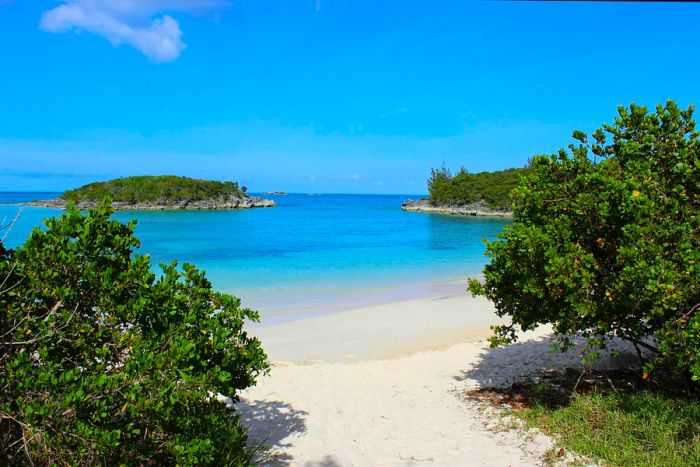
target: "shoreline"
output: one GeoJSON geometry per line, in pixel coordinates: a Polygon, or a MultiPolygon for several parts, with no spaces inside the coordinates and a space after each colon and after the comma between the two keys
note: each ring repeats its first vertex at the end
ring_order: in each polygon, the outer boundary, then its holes
{"type": "Polygon", "coordinates": [[[259,311],[261,316],[260,323],[250,323],[254,328],[281,324],[287,322],[326,316],[364,308],[423,299],[456,297],[469,294],[466,290],[468,278],[482,278],[480,271],[456,277],[452,275],[432,280],[417,280],[373,286],[361,285],[352,285],[344,287],[305,287],[299,286],[222,290],[224,292],[241,298],[243,305],[259,311]]]}
{"type": "Polygon", "coordinates": [[[270,361],[303,364],[323,362],[341,363],[376,360],[406,356],[425,351],[444,350],[457,343],[482,341],[491,335],[490,326],[503,323],[503,319],[497,317],[492,304],[481,297],[472,298],[462,282],[458,289],[453,282],[450,288],[441,293],[419,298],[394,300],[389,302],[369,304],[347,310],[283,321],[266,320],[264,309],[261,313],[261,324],[247,326],[247,331],[260,339],[270,361]]]}
{"type": "MultiPolygon", "coordinates": [[[[201,200],[165,200],[149,202],[138,202],[112,201],[112,206],[115,211],[202,211],[228,210],[273,207],[277,204],[272,200],[245,195],[243,196],[231,196],[224,198],[201,200]]],[[[68,202],[60,197],[46,200],[35,200],[23,203],[24,206],[50,208],[66,209],[68,202]]],[[[98,206],[98,201],[79,201],[76,205],[79,210],[93,209],[98,206]]]]}
{"type": "Polygon", "coordinates": [[[433,205],[426,197],[418,200],[407,199],[402,205],[401,210],[409,212],[418,212],[451,215],[457,215],[481,217],[513,218],[513,212],[509,210],[490,209],[484,202],[477,202],[465,205],[433,205]]]}

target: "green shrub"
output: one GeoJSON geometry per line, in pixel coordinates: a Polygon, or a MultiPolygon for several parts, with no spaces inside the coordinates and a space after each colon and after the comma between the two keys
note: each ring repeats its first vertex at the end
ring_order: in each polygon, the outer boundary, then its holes
{"type": "Polygon", "coordinates": [[[620,108],[614,123],[594,132],[592,144],[582,132],[574,132],[574,137],[582,143],[556,155],[533,158],[531,170],[514,193],[514,223],[495,241],[488,243],[487,252],[491,262],[484,269],[484,282],[470,281],[470,290],[493,301],[500,316],[510,315],[513,325],[497,327],[493,344],[515,340],[517,329],[528,330],[545,323],[551,323],[563,346],[567,345],[566,335],[581,333],[595,345],[604,345],[603,337],[615,335],[644,346],[647,338],[653,337],[660,356],[654,363],[667,362],[696,379],[700,378],[700,144],[692,115],[694,109],[681,110],[673,101],[651,113],[644,107],[633,105],[628,109],[620,108]]]}
{"type": "Polygon", "coordinates": [[[48,219],[44,230],[35,229],[24,245],[12,252],[0,247],[0,441],[3,464],[158,465],[247,465],[250,456],[246,444],[246,434],[234,409],[216,399],[217,394],[235,399],[238,391],[254,384],[256,377],[267,370],[266,357],[258,341],[241,330],[245,320],[257,320],[257,313],[241,307],[238,298],[213,291],[204,273],[186,263],[180,271],[174,263],[163,267],[159,278],[150,271],[150,258],[133,253],[140,243],[134,236],[134,222],[127,225],[109,219],[112,212],[107,201],[84,215],[71,206],[61,218],[48,219]]]}
{"type": "Polygon", "coordinates": [[[433,169],[428,181],[429,201],[435,205],[441,205],[460,206],[482,201],[489,207],[493,209],[503,209],[510,210],[512,203],[511,193],[518,184],[521,177],[527,173],[527,169],[508,169],[501,171],[470,174],[464,168],[454,175],[444,166],[440,169],[433,169]]]}

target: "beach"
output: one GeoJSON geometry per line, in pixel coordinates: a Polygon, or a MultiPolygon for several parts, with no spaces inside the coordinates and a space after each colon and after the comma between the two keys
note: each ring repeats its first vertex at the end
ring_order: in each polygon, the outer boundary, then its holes
{"type": "Polygon", "coordinates": [[[422,351],[444,350],[457,343],[483,340],[490,334],[489,326],[504,322],[496,316],[490,303],[482,298],[472,298],[465,290],[466,280],[452,280],[430,286],[426,284],[414,285],[410,291],[405,288],[387,288],[383,292],[363,296],[355,301],[363,304],[355,308],[322,314],[308,318],[282,321],[287,313],[295,317],[304,315],[299,306],[287,311],[277,311],[273,316],[267,317],[265,311],[261,312],[261,326],[251,327],[250,332],[261,340],[271,361],[282,361],[303,364],[322,362],[340,363],[401,357],[422,351]],[[396,296],[402,293],[416,298],[402,299],[396,296]],[[370,299],[379,303],[367,303],[370,299]],[[268,321],[275,324],[266,325],[268,321]]]}
{"type": "MultiPolygon", "coordinates": [[[[466,277],[477,277],[484,266],[483,239],[493,239],[510,220],[407,214],[396,209],[397,196],[356,196],[334,195],[315,197],[288,195],[272,210],[209,212],[134,212],[144,251],[151,251],[154,263],[189,259],[205,269],[215,288],[241,297],[243,305],[260,311],[260,323],[250,323],[245,331],[259,338],[272,366],[269,374],[258,378],[257,385],[242,392],[237,407],[250,434],[250,443],[269,445],[271,457],[263,465],[342,466],[391,465],[540,465],[555,441],[537,431],[527,432],[512,421],[504,422],[498,409],[467,399],[466,392],[483,387],[503,386],[546,369],[581,366],[578,348],[564,354],[550,352],[550,330],[545,327],[525,334],[519,343],[503,348],[489,350],[486,340],[491,334],[490,326],[507,322],[496,315],[493,304],[466,292],[466,277]]],[[[59,214],[53,209],[27,207],[8,238],[14,246],[47,216],[59,214]]],[[[596,366],[625,365],[630,359],[614,360],[605,357],[596,366]]],[[[0,214],[15,215],[17,206],[0,206],[0,214]]],[[[6,195],[8,202],[33,198],[33,193],[19,197],[6,195]]]]}
{"type": "MultiPolygon", "coordinates": [[[[438,465],[447,466],[486,465],[541,465],[543,457],[555,444],[548,436],[503,424],[496,410],[465,399],[465,391],[486,386],[502,386],[543,369],[580,366],[579,352],[551,353],[548,328],[527,333],[519,343],[494,350],[488,348],[489,325],[501,323],[490,303],[455,287],[441,295],[374,305],[332,314],[253,328],[251,332],[260,338],[273,363],[270,375],[260,378],[256,386],[243,393],[239,408],[254,440],[272,445],[274,455],[267,465],[333,466],[338,465],[438,465]]],[[[596,366],[622,365],[627,359],[613,360],[605,356],[596,366]]]]}

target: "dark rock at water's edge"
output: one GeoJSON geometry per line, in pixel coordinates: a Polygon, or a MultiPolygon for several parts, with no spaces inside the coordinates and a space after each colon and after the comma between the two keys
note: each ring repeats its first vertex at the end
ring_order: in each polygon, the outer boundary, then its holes
{"type": "Polygon", "coordinates": [[[513,212],[506,208],[501,208],[493,209],[489,207],[482,201],[477,202],[465,205],[433,205],[428,198],[424,198],[417,200],[409,199],[402,204],[402,210],[407,211],[460,215],[479,216],[502,217],[512,217],[513,212]]]}
{"type": "MultiPolygon", "coordinates": [[[[244,195],[236,195],[222,196],[215,198],[204,200],[163,200],[144,202],[137,202],[115,201],[112,204],[115,210],[148,210],[152,211],[167,210],[218,210],[241,209],[260,207],[272,207],[277,204],[271,200],[244,195]]],[[[65,209],[67,205],[67,201],[61,198],[33,201],[25,204],[30,206],[47,207],[54,208],[65,209]]],[[[98,202],[93,200],[77,202],[78,209],[88,209],[97,207],[98,202]]]]}

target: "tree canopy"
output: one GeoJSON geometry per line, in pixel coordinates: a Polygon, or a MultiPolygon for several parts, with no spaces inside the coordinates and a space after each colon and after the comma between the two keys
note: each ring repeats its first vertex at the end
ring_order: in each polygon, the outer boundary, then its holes
{"type": "Polygon", "coordinates": [[[46,220],[44,229],[36,229],[22,246],[11,252],[0,246],[0,418],[1,464],[78,465],[247,465],[250,455],[246,445],[246,435],[235,409],[220,401],[223,396],[236,400],[238,391],[254,384],[256,377],[267,370],[266,357],[257,339],[249,337],[243,329],[245,320],[257,320],[257,313],[242,307],[238,298],[214,291],[204,273],[188,263],[179,269],[176,264],[162,265],[160,275],[152,273],[149,257],[133,253],[140,243],[134,235],[135,222],[125,224],[109,219],[113,209],[106,202],[83,215],[71,205],[63,216],[46,220]]]}
{"type": "Polygon", "coordinates": [[[193,179],[187,177],[163,175],[165,176],[137,176],[92,183],[88,184],[76,189],[64,192],[61,197],[66,201],[78,203],[88,201],[97,202],[109,196],[113,201],[135,203],[166,201],[199,201],[231,196],[239,196],[246,192],[245,187],[239,187],[238,182],[225,182],[193,179]]]}
{"type": "Polygon", "coordinates": [[[534,157],[530,171],[514,192],[514,222],[494,242],[488,242],[487,251],[490,263],[484,268],[484,282],[470,281],[471,291],[493,300],[499,315],[512,317],[512,325],[497,327],[493,344],[514,341],[517,329],[528,330],[545,323],[551,323],[563,346],[567,345],[567,337],[577,333],[587,336],[593,345],[604,345],[604,336],[618,336],[658,352],[658,357],[647,364],[646,371],[665,361],[696,379],[700,378],[700,146],[692,106],[685,110],[670,101],[652,113],[642,106],[621,107],[613,124],[605,125],[594,133],[591,141],[584,132],[576,131],[573,136],[580,142],[554,155],[534,157]]]}
{"type": "Polygon", "coordinates": [[[483,201],[490,209],[505,210],[510,210],[512,203],[511,193],[518,184],[521,177],[528,172],[526,168],[515,168],[492,172],[484,172],[473,174],[469,173],[463,168],[454,176],[445,166],[439,169],[432,169],[430,178],[428,180],[429,201],[434,205],[462,206],[483,201]]]}

